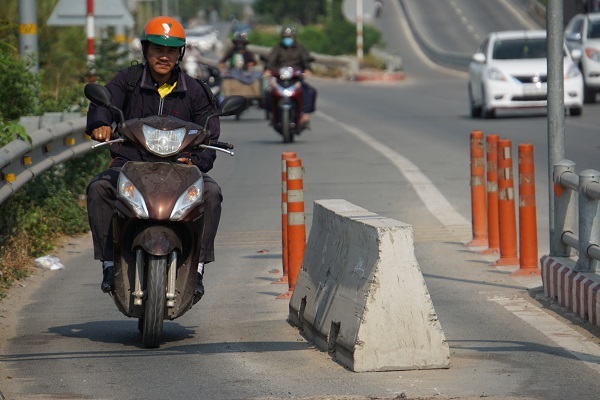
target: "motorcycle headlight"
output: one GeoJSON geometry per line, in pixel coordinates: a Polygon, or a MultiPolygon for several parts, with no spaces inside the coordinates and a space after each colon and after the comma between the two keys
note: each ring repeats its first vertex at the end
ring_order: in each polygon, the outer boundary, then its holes
{"type": "Polygon", "coordinates": [[[140,218],[144,219],[148,219],[149,217],[148,211],[143,197],[140,192],[126,176],[122,172],[118,179],[117,192],[118,190],[117,196],[125,200],[130,204],[134,211],[140,218]]]}
{"type": "Polygon", "coordinates": [[[193,207],[197,204],[202,201],[203,187],[203,178],[200,178],[185,191],[181,194],[176,203],[169,219],[172,221],[176,221],[180,220],[189,209],[193,207]]]}
{"type": "Polygon", "coordinates": [[[282,67],[279,71],[280,79],[283,80],[291,79],[293,76],[294,71],[292,67],[282,67]]]}
{"type": "Polygon", "coordinates": [[[143,125],[143,132],[148,150],[153,153],[160,156],[170,156],[178,153],[186,134],[186,130],[184,127],[173,130],[163,130],[157,129],[148,125],[143,125]]]}

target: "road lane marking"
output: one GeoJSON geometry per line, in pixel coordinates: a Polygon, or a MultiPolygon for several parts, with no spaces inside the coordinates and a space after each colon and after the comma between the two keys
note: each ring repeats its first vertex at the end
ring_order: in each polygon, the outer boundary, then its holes
{"type": "Polygon", "coordinates": [[[365,132],[357,128],[346,124],[318,110],[317,114],[327,120],[340,126],[364,142],[369,146],[380,153],[396,166],[411,185],[426,207],[442,224],[447,226],[456,225],[471,225],[469,221],[457,212],[443,195],[423,172],[413,163],[408,159],[377,140],[373,137],[365,132]]]}
{"type": "Polygon", "coordinates": [[[600,374],[600,347],[587,339],[584,335],[569,327],[564,323],[554,318],[533,304],[521,298],[508,298],[501,295],[496,295],[486,299],[501,305],[513,314],[541,332],[560,347],[566,350],[596,372],[600,374]]]}

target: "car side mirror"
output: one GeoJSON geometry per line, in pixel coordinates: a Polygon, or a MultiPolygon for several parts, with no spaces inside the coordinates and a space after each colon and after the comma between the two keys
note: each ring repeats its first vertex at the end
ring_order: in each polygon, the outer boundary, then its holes
{"type": "Polygon", "coordinates": [[[486,59],[485,55],[482,53],[475,53],[472,57],[472,59],[474,62],[482,64],[485,63],[486,59]]]}
{"type": "Polygon", "coordinates": [[[574,42],[581,43],[582,41],[582,36],[580,33],[576,32],[570,32],[565,35],[565,40],[568,42],[574,42]]]}

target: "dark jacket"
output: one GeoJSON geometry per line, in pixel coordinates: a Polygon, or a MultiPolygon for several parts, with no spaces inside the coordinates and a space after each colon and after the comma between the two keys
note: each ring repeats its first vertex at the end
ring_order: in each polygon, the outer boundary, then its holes
{"type": "MultiPolygon", "coordinates": [[[[106,85],[112,96],[112,104],[124,112],[125,120],[155,115],[171,115],[181,119],[199,124],[203,126],[209,114],[215,109],[215,105],[209,97],[200,83],[177,68],[173,77],[177,84],[173,91],[161,99],[157,88],[146,67],[144,67],[140,81],[132,92],[128,93],[127,87],[128,77],[128,68],[119,71],[106,85]]],[[[145,161],[147,155],[146,151],[128,142],[109,145],[113,160],[110,167],[121,167],[128,161],[145,161]]],[[[118,121],[118,115],[106,108],[91,103],[88,110],[86,131],[89,135],[98,127],[105,125],[111,126],[114,121],[118,121]]],[[[202,171],[207,172],[212,169],[216,154],[215,150],[204,150],[191,153],[191,162],[202,171]]],[[[212,118],[209,124],[211,140],[218,140],[220,133],[220,124],[218,118],[212,118]]],[[[181,156],[189,157],[189,153],[181,156]]]]}
{"type": "Polygon", "coordinates": [[[256,59],[254,53],[249,50],[245,49],[242,50],[238,49],[235,46],[228,49],[224,56],[218,61],[221,63],[225,63],[227,68],[234,68],[235,66],[233,62],[233,56],[236,54],[241,54],[243,58],[244,63],[244,67],[248,68],[247,67],[248,63],[252,62],[256,63],[256,59]]]}
{"type": "Polygon", "coordinates": [[[269,55],[268,59],[267,68],[272,71],[278,71],[281,67],[290,66],[301,71],[310,70],[310,55],[304,46],[295,42],[291,47],[285,47],[280,44],[274,46],[269,55]]]}

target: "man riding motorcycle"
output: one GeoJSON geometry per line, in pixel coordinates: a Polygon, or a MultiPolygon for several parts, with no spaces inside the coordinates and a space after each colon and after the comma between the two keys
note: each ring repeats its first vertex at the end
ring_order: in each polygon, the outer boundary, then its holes
{"type": "MultiPolygon", "coordinates": [[[[185,52],[185,30],[179,22],[169,16],[160,16],[147,21],[141,36],[144,64],[130,67],[117,72],[106,85],[112,97],[112,104],[123,111],[125,120],[155,115],[169,115],[204,126],[209,115],[216,110],[216,101],[207,87],[182,71],[179,66],[185,52]]],[[[117,179],[121,168],[127,161],[145,161],[148,153],[129,142],[110,144],[110,152],[113,159],[109,168],[93,178],[87,189],[88,217],[94,244],[94,258],[102,261],[103,272],[102,291],[107,292],[114,290],[114,271],[112,217],[115,204],[117,179]]],[[[194,294],[196,302],[204,295],[203,277],[204,264],[214,261],[214,242],[220,218],[222,197],[220,186],[206,174],[213,166],[217,154],[214,150],[200,150],[180,155],[178,161],[195,165],[202,171],[204,183],[204,232],[194,294]]],[[[113,132],[112,124],[119,119],[110,109],[91,103],[88,110],[86,131],[93,139],[103,142],[109,141],[113,132]]],[[[210,140],[218,140],[220,133],[220,125],[217,117],[209,120],[210,140]]]]}
{"type": "MultiPolygon", "coordinates": [[[[281,40],[271,51],[268,57],[267,66],[267,71],[271,71],[277,73],[281,67],[292,67],[296,70],[302,71],[307,77],[312,72],[310,64],[311,56],[304,46],[297,42],[295,28],[289,27],[283,27],[280,33],[281,40]]],[[[303,109],[302,122],[309,128],[309,113],[315,112],[316,94],[316,90],[304,81],[302,81],[303,103],[303,109]]]]}
{"type": "Polygon", "coordinates": [[[247,34],[239,32],[235,34],[231,40],[233,44],[219,61],[219,68],[223,69],[226,68],[240,68],[246,70],[255,66],[256,64],[256,59],[254,53],[247,49],[248,42],[247,34]]]}

